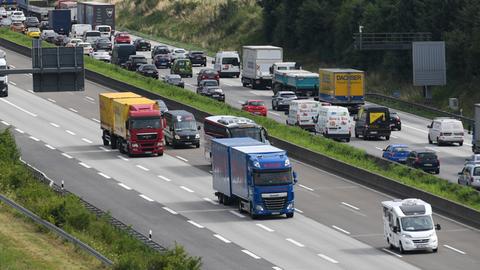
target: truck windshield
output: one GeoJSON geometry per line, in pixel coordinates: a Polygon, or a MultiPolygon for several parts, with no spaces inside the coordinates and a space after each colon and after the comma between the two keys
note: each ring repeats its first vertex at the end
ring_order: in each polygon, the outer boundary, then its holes
{"type": "Polygon", "coordinates": [[[135,118],[130,120],[130,128],[133,129],[144,129],[148,128],[153,129],[157,129],[161,127],[161,123],[160,118],[135,118]]]}
{"type": "Polygon", "coordinates": [[[175,122],[175,130],[179,131],[180,130],[197,130],[196,121],[192,120],[191,121],[187,121],[175,122]]]}
{"type": "Polygon", "coordinates": [[[255,139],[262,142],[261,129],[257,127],[249,127],[247,128],[230,128],[230,133],[232,138],[245,137],[249,137],[255,139]]]}
{"type": "Polygon", "coordinates": [[[401,224],[403,231],[423,231],[432,230],[433,228],[433,224],[431,216],[415,216],[411,217],[405,217],[401,218],[401,224]]]}
{"type": "Polygon", "coordinates": [[[274,171],[254,171],[253,175],[253,179],[256,186],[261,186],[280,185],[291,184],[292,182],[292,174],[290,169],[286,169],[288,170],[274,171]]]}

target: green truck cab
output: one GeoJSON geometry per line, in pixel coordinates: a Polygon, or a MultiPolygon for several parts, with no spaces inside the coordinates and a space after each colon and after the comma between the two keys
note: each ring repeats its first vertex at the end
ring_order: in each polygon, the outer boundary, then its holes
{"type": "Polygon", "coordinates": [[[190,60],[188,59],[175,59],[172,65],[171,70],[171,74],[177,74],[181,76],[182,77],[191,77],[193,76],[192,69],[192,64],[190,60]]]}

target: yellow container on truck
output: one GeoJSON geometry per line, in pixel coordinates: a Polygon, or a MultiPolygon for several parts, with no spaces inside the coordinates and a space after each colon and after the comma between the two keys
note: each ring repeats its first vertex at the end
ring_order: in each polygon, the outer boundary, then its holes
{"type": "Polygon", "coordinates": [[[144,105],[148,105],[152,106],[159,111],[158,105],[156,101],[148,99],[148,98],[141,97],[139,98],[129,98],[113,99],[113,110],[114,116],[113,127],[114,125],[113,133],[118,136],[125,138],[127,137],[127,128],[126,123],[129,117],[130,110],[130,106],[133,105],[139,106],[144,105]]]}
{"type": "Polygon", "coordinates": [[[328,102],[334,105],[346,106],[352,111],[358,111],[359,106],[364,105],[364,91],[365,87],[364,72],[359,70],[351,69],[340,69],[335,68],[331,69],[319,69],[319,101],[328,102]]]}
{"type": "Polygon", "coordinates": [[[113,112],[113,99],[130,98],[140,98],[141,96],[137,94],[130,92],[112,92],[110,93],[99,93],[100,116],[101,128],[108,130],[112,132],[113,130],[114,113],[113,112]]]}

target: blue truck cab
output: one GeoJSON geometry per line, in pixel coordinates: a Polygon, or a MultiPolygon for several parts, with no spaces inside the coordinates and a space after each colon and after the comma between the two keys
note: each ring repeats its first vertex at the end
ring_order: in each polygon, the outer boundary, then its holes
{"type": "Polygon", "coordinates": [[[284,214],[290,219],[294,214],[294,185],[297,180],[286,151],[260,142],[250,138],[230,138],[228,139],[212,139],[212,158],[213,186],[220,203],[227,205],[236,204],[241,212],[245,211],[250,213],[253,220],[259,216],[280,215],[284,214]]]}

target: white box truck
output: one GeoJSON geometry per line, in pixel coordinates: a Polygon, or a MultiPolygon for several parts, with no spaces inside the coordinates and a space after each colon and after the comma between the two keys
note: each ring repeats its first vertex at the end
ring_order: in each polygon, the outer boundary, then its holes
{"type": "Polygon", "coordinates": [[[262,46],[243,46],[242,55],[242,62],[243,68],[241,80],[244,87],[249,86],[253,89],[264,89],[272,86],[272,78],[271,67],[276,63],[283,62],[283,48],[267,45],[262,46]]]}

